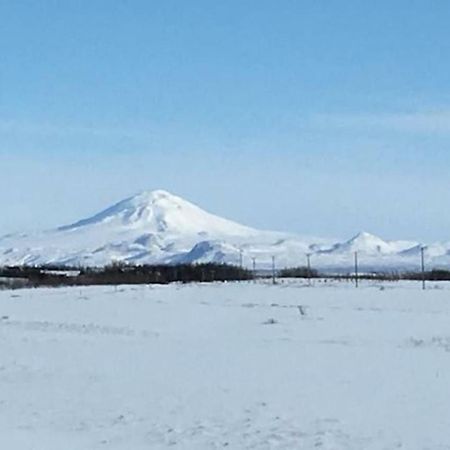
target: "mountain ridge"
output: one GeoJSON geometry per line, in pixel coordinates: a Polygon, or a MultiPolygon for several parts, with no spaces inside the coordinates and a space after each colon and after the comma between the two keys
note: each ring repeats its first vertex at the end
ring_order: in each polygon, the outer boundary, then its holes
{"type": "MultiPolygon", "coordinates": [[[[280,265],[303,265],[306,253],[312,255],[316,265],[323,267],[345,267],[351,264],[354,252],[360,253],[362,263],[375,268],[415,266],[418,250],[423,244],[410,241],[388,241],[363,230],[346,241],[334,241],[327,239],[305,237],[294,234],[260,230],[229,220],[205,211],[196,205],[165,190],[144,191],[120,201],[94,215],[68,225],[36,233],[11,235],[0,237],[0,264],[18,265],[27,264],[54,264],[100,266],[116,261],[121,261],[135,264],[217,262],[240,264],[241,254],[247,267],[255,257],[261,266],[269,266],[274,255],[280,265]]],[[[429,244],[429,260],[442,264],[450,263],[450,243],[429,244]]]]}

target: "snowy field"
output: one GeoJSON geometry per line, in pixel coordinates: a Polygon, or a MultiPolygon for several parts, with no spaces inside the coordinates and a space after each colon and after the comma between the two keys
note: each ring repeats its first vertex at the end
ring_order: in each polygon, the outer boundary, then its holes
{"type": "Polygon", "coordinates": [[[372,449],[441,450],[450,448],[450,284],[432,284],[424,293],[418,283],[363,285],[359,290],[346,283],[308,287],[295,282],[276,286],[250,283],[172,286],[102,287],[0,291],[0,448],[5,450],[188,449],[306,449],[353,450],[372,449]]]}

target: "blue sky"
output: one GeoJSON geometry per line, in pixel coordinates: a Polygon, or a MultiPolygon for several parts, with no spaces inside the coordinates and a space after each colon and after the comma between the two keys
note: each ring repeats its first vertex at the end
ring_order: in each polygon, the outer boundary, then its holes
{"type": "Polygon", "coordinates": [[[450,239],[450,150],[450,33],[448,25],[450,5],[447,1],[233,1],[220,2],[202,1],[5,1],[0,2],[0,183],[0,234],[55,226],[76,220],[138,191],[160,188],[179,194],[218,214],[258,227],[345,238],[364,229],[388,238],[450,239]]]}

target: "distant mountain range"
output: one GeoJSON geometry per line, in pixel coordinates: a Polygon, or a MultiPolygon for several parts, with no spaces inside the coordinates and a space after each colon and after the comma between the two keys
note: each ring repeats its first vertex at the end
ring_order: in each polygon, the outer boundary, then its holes
{"type": "MultiPolygon", "coordinates": [[[[364,231],[347,241],[337,242],[327,239],[305,237],[293,234],[258,230],[214,215],[179,197],[162,190],[141,193],[124,200],[92,217],[55,229],[35,233],[8,235],[0,238],[0,265],[25,265],[60,264],[74,266],[102,266],[115,261],[121,261],[134,264],[155,263],[173,264],[178,263],[219,262],[238,264],[242,261],[245,266],[251,267],[254,259],[258,268],[270,268],[272,256],[276,258],[277,267],[305,265],[307,253],[311,255],[312,265],[321,269],[338,270],[349,270],[352,266],[354,252],[358,252],[361,269],[414,269],[419,266],[422,243],[407,241],[387,241],[364,231]]],[[[427,266],[440,267],[450,265],[450,243],[436,243],[425,246],[427,266]]]]}

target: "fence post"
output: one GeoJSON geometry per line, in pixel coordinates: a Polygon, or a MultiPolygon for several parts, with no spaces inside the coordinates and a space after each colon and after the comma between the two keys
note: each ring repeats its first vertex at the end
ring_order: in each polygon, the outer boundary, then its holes
{"type": "Polygon", "coordinates": [[[276,284],[275,269],[275,256],[272,256],[272,283],[275,284],[276,284]]]}
{"type": "Polygon", "coordinates": [[[425,268],[424,253],[425,247],[422,246],[421,249],[421,265],[422,283],[422,289],[424,290],[426,289],[425,272],[425,268]]]}
{"type": "Polygon", "coordinates": [[[311,254],[309,253],[306,254],[307,260],[307,270],[308,284],[311,285],[311,254]]]}

